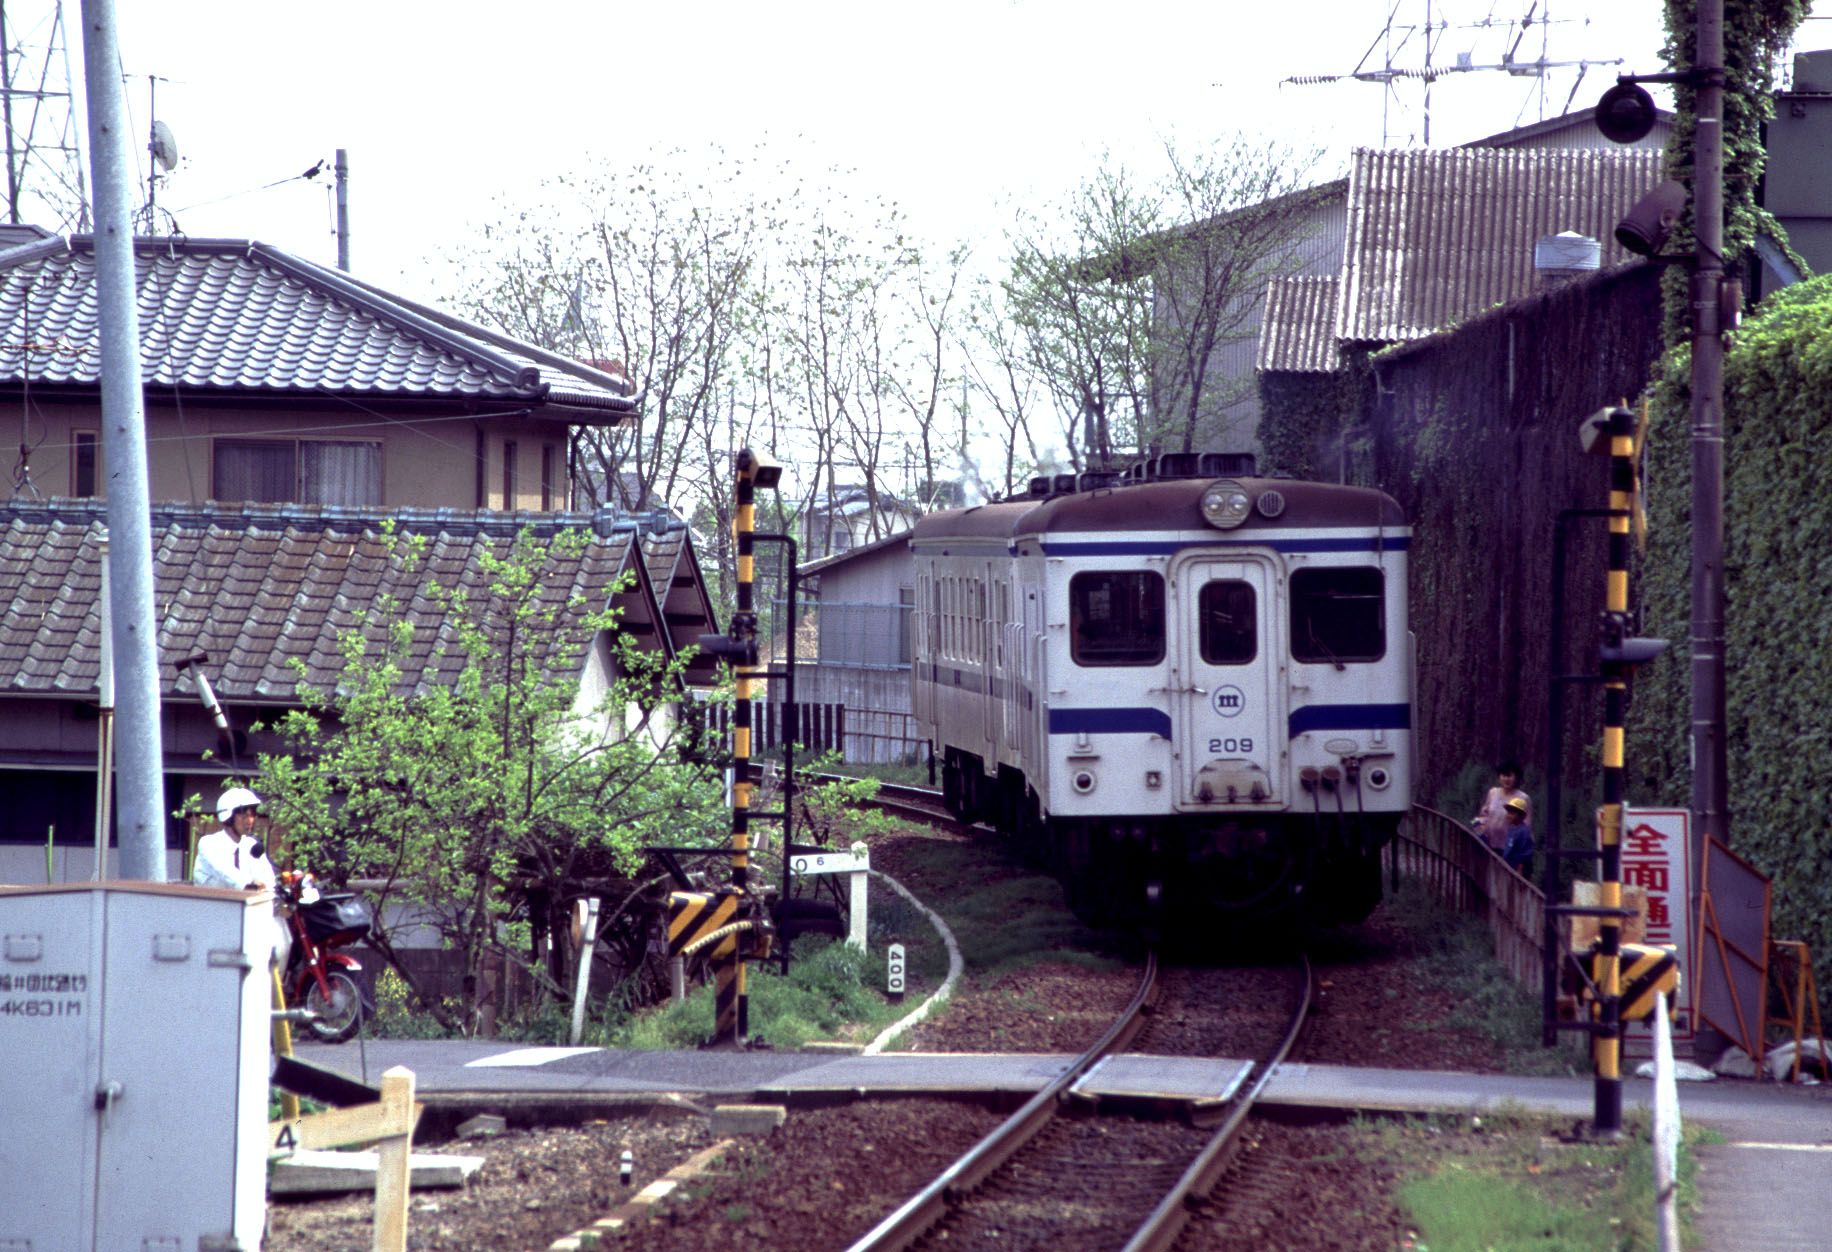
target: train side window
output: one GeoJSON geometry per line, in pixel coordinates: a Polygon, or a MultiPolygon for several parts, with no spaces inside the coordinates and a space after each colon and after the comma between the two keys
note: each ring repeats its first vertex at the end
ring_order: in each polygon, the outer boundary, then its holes
{"type": "Polygon", "coordinates": [[[1218,580],[1206,583],[1199,592],[1200,652],[1203,661],[1212,665],[1239,665],[1254,661],[1258,650],[1256,593],[1251,583],[1235,580],[1218,580]]]}
{"type": "Polygon", "coordinates": [[[1164,587],[1162,576],[1153,571],[1099,571],[1074,574],[1069,587],[1072,659],[1080,666],[1129,666],[1157,664],[1165,655],[1164,587]]]}
{"type": "Polygon", "coordinates": [[[1385,652],[1383,574],[1374,566],[1300,569],[1291,575],[1291,653],[1295,661],[1311,663],[1367,662],[1381,659],[1385,652]]]}

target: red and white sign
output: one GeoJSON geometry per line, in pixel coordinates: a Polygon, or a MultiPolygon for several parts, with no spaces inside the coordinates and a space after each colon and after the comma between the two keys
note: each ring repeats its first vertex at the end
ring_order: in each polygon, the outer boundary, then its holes
{"type": "MultiPolygon", "coordinates": [[[[1685,810],[1624,807],[1621,852],[1621,881],[1625,887],[1639,887],[1647,893],[1647,922],[1644,943],[1671,946],[1676,950],[1680,976],[1679,1004],[1671,1035],[1676,1046],[1689,1042],[1696,1036],[1692,1010],[1694,965],[1688,912],[1691,896],[1689,811],[1685,810]]],[[[1624,1057],[1651,1057],[1654,1037],[1652,1020],[1625,1023],[1624,1057]]]]}

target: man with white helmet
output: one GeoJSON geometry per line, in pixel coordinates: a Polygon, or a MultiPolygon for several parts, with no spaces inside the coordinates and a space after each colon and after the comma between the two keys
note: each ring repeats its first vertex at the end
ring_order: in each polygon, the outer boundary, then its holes
{"type": "Polygon", "coordinates": [[[223,792],[217,802],[216,813],[223,826],[198,840],[191,881],[197,885],[250,889],[274,886],[277,880],[276,870],[267,856],[264,843],[252,834],[260,797],[248,788],[234,787],[223,792]]]}

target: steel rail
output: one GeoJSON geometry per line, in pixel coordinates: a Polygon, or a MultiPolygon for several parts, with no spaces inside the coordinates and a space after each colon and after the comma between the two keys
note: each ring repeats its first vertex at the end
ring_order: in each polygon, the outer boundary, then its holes
{"type": "Polygon", "coordinates": [[[1211,1192],[1231,1162],[1239,1146],[1241,1130],[1261,1092],[1288,1055],[1305,1025],[1313,994],[1313,976],[1308,957],[1300,953],[1303,991],[1281,1044],[1249,1089],[1239,1098],[1210,1141],[1124,1247],[1123,1252],[1169,1252],[1188,1221],[1190,1200],[1211,1192]]]}
{"type": "Polygon", "coordinates": [[[1125,1009],[1095,1044],[1071,1062],[1066,1070],[928,1185],[849,1247],[848,1252],[897,1252],[910,1246],[942,1218],[959,1198],[974,1190],[1030,1140],[1056,1115],[1067,1091],[1106,1054],[1124,1047],[1142,1028],[1144,1008],[1155,1000],[1158,990],[1158,966],[1156,953],[1149,954],[1141,985],[1125,1009]]]}

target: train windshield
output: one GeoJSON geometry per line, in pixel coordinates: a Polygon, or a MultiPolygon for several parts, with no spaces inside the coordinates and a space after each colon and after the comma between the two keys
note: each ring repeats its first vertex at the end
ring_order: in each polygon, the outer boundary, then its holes
{"type": "Polygon", "coordinates": [[[1383,574],[1376,567],[1349,567],[1345,568],[1314,568],[1295,571],[1290,578],[1291,612],[1291,651],[1294,661],[1336,664],[1379,660],[1385,653],[1383,574]]]}
{"type": "Polygon", "coordinates": [[[1095,571],[1075,574],[1069,583],[1072,658],[1081,666],[1131,666],[1157,664],[1165,655],[1165,599],[1163,577],[1154,571],[1095,571]]]}
{"type": "Polygon", "coordinates": [[[1255,589],[1250,583],[1234,580],[1215,580],[1202,586],[1199,599],[1200,627],[1200,651],[1203,661],[1212,665],[1236,665],[1250,663],[1257,655],[1257,617],[1255,589]]]}

